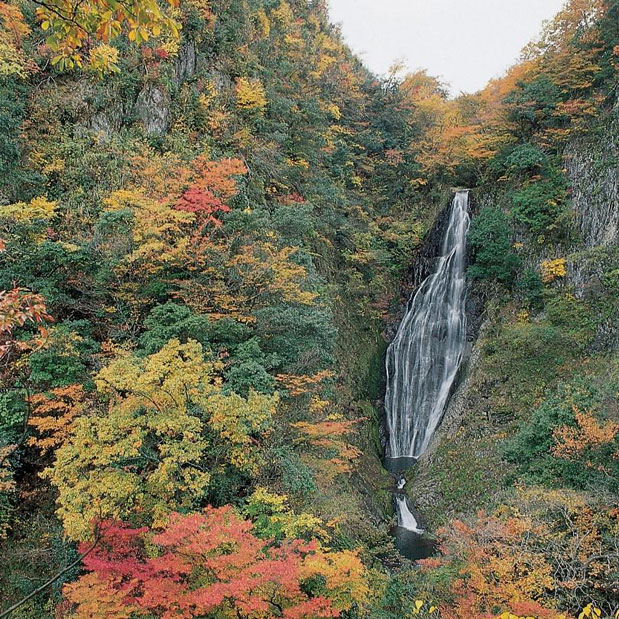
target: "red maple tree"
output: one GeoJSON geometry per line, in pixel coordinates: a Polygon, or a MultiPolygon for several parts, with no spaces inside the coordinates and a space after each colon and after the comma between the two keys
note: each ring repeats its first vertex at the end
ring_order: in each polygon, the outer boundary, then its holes
{"type": "MultiPolygon", "coordinates": [[[[207,508],[204,513],[173,514],[163,532],[153,533],[147,527],[135,528],[125,523],[105,522],[100,525],[100,543],[82,562],[88,572],[76,582],[65,586],[64,592],[68,600],[73,603],[76,617],[120,617],[148,612],[164,618],[191,618],[217,611],[219,616],[248,619],[260,617],[280,617],[291,619],[338,617],[341,611],[327,596],[329,591],[310,593],[307,584],[312,577],[322,574],[329,558],[316,541],[286,540],[277,546],[272,540],[258,538],[252,532],[252,523],[239,517],[230,505],[219,508],[207,508]],[[93,586],[107,602],[100,613],[92,602],[93,586]]],[[[356,577],[352,568],[350,578],[356,577]]]]}

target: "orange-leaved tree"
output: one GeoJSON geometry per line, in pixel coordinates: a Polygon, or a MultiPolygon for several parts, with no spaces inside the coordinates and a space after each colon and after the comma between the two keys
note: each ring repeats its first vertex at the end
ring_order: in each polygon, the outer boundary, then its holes
{"type": "MultiPolygon", "coordinates": [[[[14,384],[18,378],[24,379],[22,372],[23,360],[42,342],[46,332],[44,326],[45,322],[52,321],[52,317],[48,314],[44,298],[40,295],[18,286],[10,290],[0,291],[0,384],[14,384]],[[16,337],[15,330],[28,324],[28,322],[38,326],[38,335],[29,340],[23,340],[16,337]]],[[[10,460],[15,453],[26,441],[28,434],[28,414],[24,416],[22,435],[14,442],[10,444],[0,444],[0,493],[11,492],[15,491],[15,485],[10,460]]],[[[7,532],[7,521],[0,511],[0,538],[7,532]]]]}
{"type": "Polygon", "coordinates": [[[81,413],[85,394],[81,384],[73,384],[65,387],[60,387],[53,389],[48,393],[38,393],[27,398],[31,411],[28,423],[37,430],[37,436],[30,436],[27,443],[37,447],[44,453],[48,452],[63,444],[70,437],[73,420],[81,413]]]}
{"type": "Polygon", "coordinates": [[[321,472],[322,476],[326,482],[331,482],[334,476],[343,473],[350,473],[353,469],[353,463],[361,454],[360,450],[349,442],[348,438],[354,431],[356,426],[362,419],[349,420],[337,413],[330,413],[326,411],[332,406],[330,402],[315,396],[311,400],[310,409],[311,421],[301,421],[291,425],[300,433],[297,442],[309,448],[304,457],[310,461],[314,468],[321,472]]]}
{"type": "MultiPolygon", "coordinates": [[[[448,619],[492,619],[505,610],[517,617],[524,616],[539,619],[569,619],[577,615],[590,600],[612,598],[614,566],[618,558],[614,537],[619,517],[619,512],[595,497],[569,490],[530,487],[518,488],[511,502],[499,506],[493,513],[479,512],[476,517],[466,521],[454,520],[440,531],[442,556],[420,561],[426,570],[442,569],[455,570],[458,575],[450,587],[454,602],[441,606],[441,617],[448,619]]],[[[609,613],[615,610],[602,603],[602,612],[609,613]]]]}
{"type": "Polygon", "coordinates": [[[568,460],[582,460],[587,468],[595,469],[608,475],[613,475],[612,466],[619,458],[619,423],[611,420],[601,422],[593,415],[592,411],[582,411],[576,407],[573,408],[577,426],[563,425],[555,429],[553,433],[554,445],[551,450],[554,456],[568,460]]]}

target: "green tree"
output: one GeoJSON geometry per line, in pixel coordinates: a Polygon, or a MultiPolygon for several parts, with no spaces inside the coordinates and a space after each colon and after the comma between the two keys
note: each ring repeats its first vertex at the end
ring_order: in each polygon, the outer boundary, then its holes
{"type": "Polygon", "coordinates": [[[246,396],[251,389],[261,393],[269,394],[274,391],[275,383],[274,379],[267,371],[277,364],[277,355],[265,355],[260,346],[258,338],[254,337],[246,342],[239,344],[234,352],[234,356],[229,369],[226,374],[229,388],[240,395],[246,396]]]}
{"type": "Polygon", "coordinates": [[[511,234],[508,217],[498,208],[484,207],[473,220],[468,237],[472,263],[468,270],[471,278],[497,281],[507,286],[511,286],[515,274],[521,263],[520,259],[513,250],[511,240],[511,234]]]}

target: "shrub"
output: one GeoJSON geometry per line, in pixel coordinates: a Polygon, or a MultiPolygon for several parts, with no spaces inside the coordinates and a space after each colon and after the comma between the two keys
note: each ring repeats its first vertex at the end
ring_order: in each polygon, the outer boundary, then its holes
{"type": "Polygon", "coordinates": [[[276,357],[272,355],[265,355],[260,347],[258,339],[255,337],[237,346],[231,366],[227,373],[228,387],[235,392],[246,397],[251,389],[260,393],[269,394],[273,393],[275,385],[275,379],[266,371],[275,365],[276,357]]]}
{"type": "Polygon", "coordinates": [[[87,365],[90,355],[97,351],[99,346],[90,335],[90,323],[84,319],[79,321],[67,321],[52,328],[44,346],[31,354],[28,361],[30,370],[30,379],[33,383],[42,388],[49,388],[62,387],[87,380],[87,365]]]}
{"type": "Polygon", "coordinates": [[[507,444],[503,452],[508,461],[518,464],[520,475],[530,481],[555,488],[558,483],[580,489],[591,487],[605,487],[616,492],[619,476],[619,464],[613,454],[617,449],[618,438],[602,441],[587,441],[587,433],[601,435],[604,428],[608,428],[607,423],[601,418],[607,396],[617,387],[616,379],[611,378],[602,390],[587,378],[577,377],[569,383],[560,383],[554,393],[548,395],[534,411],[531,417],[507,444]],[[567,438],[580,438],[584,448],[570,451],[566,448],[567,438]]]}
{"type": "Polygon", "coordinates": [[[543,282],[538,272],[534,269],[526,269],[517,283],[517,287],[523,295],[528,308],[535,311],[540,310],[543,306],[543,282]]]}
{"type": "Polygon", "coordinates": [[[283,487],[286,492],[294,496],[306,497],[316,491],[316,487],[311,469],[305,464],[301,460],[296,452],[291,447],[283,446],[275,449],[273,453],[279,469],[281,473],[283,487]]]}
{"type": "Polygon", "coordinates": [[[147,330],[140,338],[140,345],[145,354],[152,354],[160,350],[170,340],[176,338],[185,344],[190,337],[204,345],[208,343],[210,332],[209,321],[206,316],[193,314],[190,309],[183,305],[169,302],[153,308],[144,323],[147,330]]]}
{"type": "Polygon", "coordinates": [[[556,119],[554,113],[561,100],[561,90],[545,74],[529,82],[522,82],[505,100],[508,106],[510,119],[518,125],[518,131],[521,136],[526,138],[539,130],[556,124],[556,119]]]}

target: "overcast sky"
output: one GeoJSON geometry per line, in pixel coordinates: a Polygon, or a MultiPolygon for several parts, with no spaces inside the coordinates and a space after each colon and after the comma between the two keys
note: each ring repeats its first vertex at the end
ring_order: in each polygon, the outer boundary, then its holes
{"type": "Polygon", "coordinates": [[[474,92],[482,88],[490,78],[499,76],[517,59],[523,46],[538,34],[544,21],[553,17],[563,4],[564,0],[329,0],[331,21],[340,24],[346,41],[372,71],[379,74],[386,73],[395,60],[402,59],[409,69],[426,68],[431,74],[441,77],[449,84],[454,95],[464,92],[474,92]]]}

